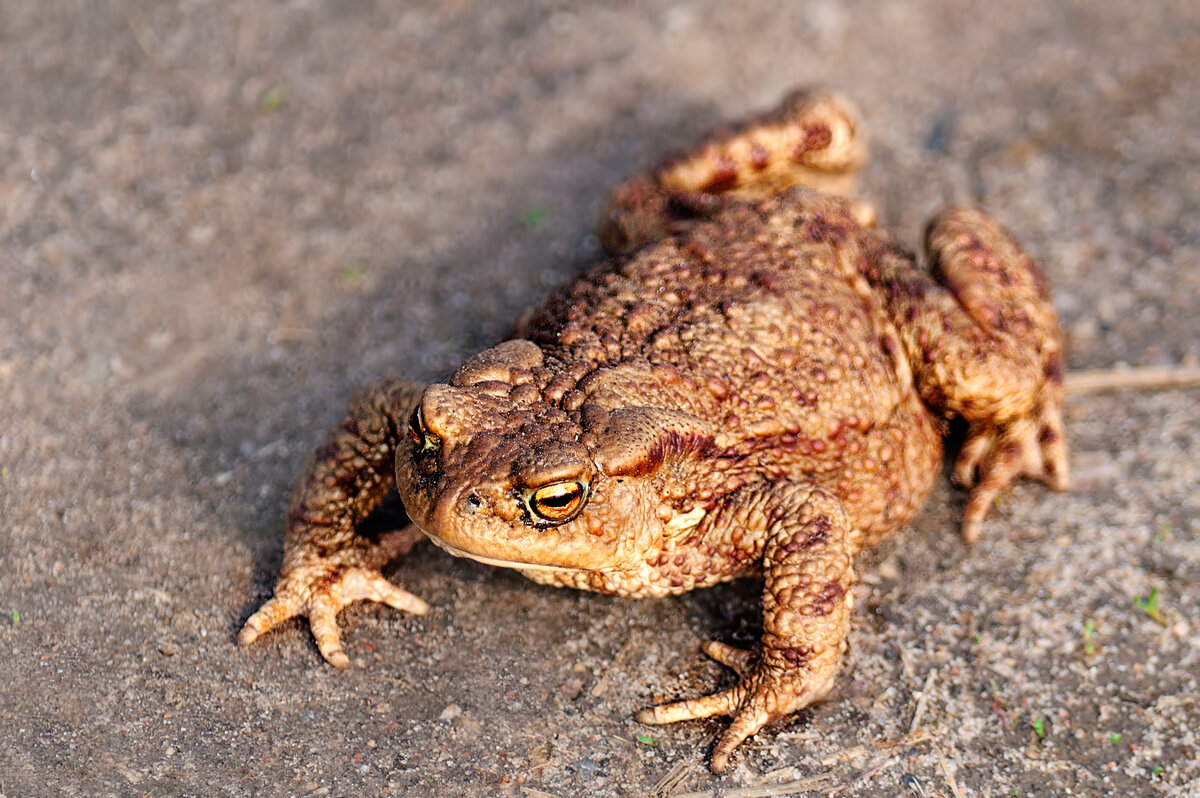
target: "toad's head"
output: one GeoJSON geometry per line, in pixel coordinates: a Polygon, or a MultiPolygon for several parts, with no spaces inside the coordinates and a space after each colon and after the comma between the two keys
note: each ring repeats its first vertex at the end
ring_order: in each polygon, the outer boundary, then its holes
{"type": "MultiPolygon", "coordinates": [[[[606,464],[602,442],[608,439],[589,430],[587,407],[573,415],[547,397],[544,353],[533,343],[514,339],[468,359],[447,384],[429,385],[408,419],[408,435],[398,444],[396,472],[398,490],[411,519],[438,545],[457,555],[526,571],[613,571],[632,567],[638,534],[659,524],[645,474],[638,475],[606,464]]],[[[602,411],[590,415],[607,417],[612,414],[602,411]]]]}

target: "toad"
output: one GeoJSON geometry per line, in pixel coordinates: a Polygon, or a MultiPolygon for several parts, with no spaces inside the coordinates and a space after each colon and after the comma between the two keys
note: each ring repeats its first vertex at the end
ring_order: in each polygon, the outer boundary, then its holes
{"type": "Polygon", "coordinates": [[[615,188],[600,233],[614,256],[555,292],[518,322],[510,339],[465,361],[445,384],[383,381],[360,397],[318,451],[300,481],[287,517],[283,567],[273,597],[248,619],[238,639],[245,646],[290,617],[306,616],[323,658],[340,669],[351,664],[340,643],[337,614],[346,604],[365,599],[421,615],[429,605],[382,576],[381,568],[425,536],[451,554],[516,569],[537,582],[638,598],[676,594],[747,575],[761,576],[763,634],[756,651],[708,641],[703,652],[740,674],[734,687],[641,710],[635,718],[654,725],[723,714],[733,718],[712,751],[711,769],[720,774],[742,740],[830,693],[846,646],[852,605],[853,556],[913,518],[941,468],[946,420],[960,416],[969,429],[952,476],[969,490],[961,534],[973,542],[996,494],[1020,475],[1067,488],[1061,333],[1041,271],[1003,228],[979,210],[949,209],[934,217],[925,236],[928,269],[874,227],[869,207],[853,199],[854,176],[866,157],[857,117],[843,99],[804,91],[788,98],[780,108],[718,135],[615,188]],[[380,537],[359,535],[355,528],[394,488],[413,524],[380,537]]]}

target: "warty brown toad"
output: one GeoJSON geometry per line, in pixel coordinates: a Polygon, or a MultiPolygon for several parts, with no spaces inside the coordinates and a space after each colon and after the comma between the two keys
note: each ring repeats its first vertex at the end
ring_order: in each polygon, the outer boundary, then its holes
{"type": "Polygon", "coordinates": [[[721,773],[737,745],[764,726],[828,694],[850,631],[854,555],[913,517],[941,468],[945,420],[961,416],[969,427],[953,476],[970,490],[961,532],[972,541],[996,493],[1021,474],[1067,487],[1060,330],[1040,270],[1001,227],[978,210],[954,209],[940,213],[927,228],[928,271],[873,226],[869,209],[851,199],[854,174],[866,158],[855,116],[842,99],[822,93],[798,93],[774,110],[618,186],[601,226],[602,238],[617,255],[554,293],[519,322],[511,339],[467,360],[445,384],[381,383],[362,396],[324,443],[299,483],[287,521],[284,562],[274,596],[246,622],[239,639],[243,646],[294,615],[307,616],[319,649],[330,664],[346,668],[335,615],[348,603],[367,599],[419,614],[427,604],[383,578],[380,568],[425,536],[453,554],[517,569],[535,581],[634,597],[671,595],[753,573],[763,577],[763,635],[757,652],[708,641],[703,651],[741,674],[738,684],[718,693],[641,710],[638,720],[658,724],[722,714],[733,718],[711,755],[711,769],[721,773]],[[356,533],[356,526],[395,487],[414,525],[375,540],[356,533]]]}

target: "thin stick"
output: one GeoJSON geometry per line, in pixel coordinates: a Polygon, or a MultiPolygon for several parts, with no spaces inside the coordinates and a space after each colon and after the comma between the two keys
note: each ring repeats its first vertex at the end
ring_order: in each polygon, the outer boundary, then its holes
{"type": "Polygon", "coordinates": [[[928,698],[930,694],[936,678],[937,670],[930,670],[917,702],[909,730],[910,735],[914,733],[925,713],[928,702],[928,698]]]}
{"type": "MultiPolygon", "coordinates": [[[[937,748],[936,752],[938,759],[940,768],[950,788],[954,798],[959,798],[962,793],[950,768],[946,758],[941,750],[937,748]]],[[[957,760],[955,764],[957,768],[957,760]]]]}
{"type": "MultiPolygon", "coordinates": [[[[935,738],[932,734],[923,729],[878,746],[882,750],[891,750],[875,759],[864,769],[846,781],[835,785],[836,777],[830,772],[788,782],[740,788],[733,788],[673,794],[670,798],[765,798],[794,794],[800,792],[822,790],[824,795],[832,795],[874,775],[886,767],[898,762],[902,752],[935,738]]],[[[826,757],[822,762],[830,761],[833,757],[826,757]]]]}
{"type": "Polygon", "coordinates": [[[769,798],[822,789],[829,786],[835,779],[830,773],[820,775],[788,782],[750,787],[733,788],[673,794],[670,798],[715,798],[719,795],[723,798],[769,798]]]}
{"type": "Polygon", "coordinates": [[[1125,369],[1109,369],[1067,372],[1064,379],[1064,387],[1068,395],[1076,395],[1132,389],[1164,389],[1200,386],[1200,367],[1176,366],[1167,367],[1151,366],[1125,369]]]}
{"type": "Polygon", "coordinates": [[[650,798],[658,798],[669,795],[680,783],[687,775],[689,768],[689,764],[685,761],[680,761],[670,771],[659,780],[651,790],[649,794],[650,798]]]}
{"type": "Polygon", "coordinates": [[[832,795],[843,791],[854,785],[867,780],[884,769],[897,763],[901,757],[897,752],[892,754],[880,756],[865,769],[848,780],[824,793],[826,795],[832,795]]]}

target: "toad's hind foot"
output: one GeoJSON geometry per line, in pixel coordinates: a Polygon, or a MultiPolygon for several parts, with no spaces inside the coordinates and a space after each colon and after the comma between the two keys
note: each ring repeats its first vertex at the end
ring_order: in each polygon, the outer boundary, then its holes
{"type": "Polygon", "coordinates": [[[1041,271],[1001,226],[980,211],[955,209],[940,214],[930,225],[926,241],[931,260],[932,276],[949,291],[960,312],[947,312],[931,321],[952,332],[942,337],[940,353],[929,325],[918,326],[915,344],[926,342],[920,380],[926,397],[968,420],[969,434],[954,468],[955,481],[971,489],[961,531],[968,543],[978,538],[982,521],[996,495],[1017,477],[1026,476],[1041,480],[1057,491],[1068,488],[1069,478],[1062,409],[1064,400],[1061,332],[1041,271]]]}
{"type": "Polygon", "coordinates": [[[1031,414],[999,427],[983,423],[972,424],[955,464],[953,478],[958,484],[971,490],[962,521],[962,537],[968,543],[978,540],[982,521],[996,496],[1017,477],[1024,476],[1043,481],[1054,490],[1065,491],[1069,486],[1068,467],[1061,408],[1061,386],[1057,403],[1052,399],[1040,403],[1031,414]]]}
{"type": "MultiPolygon", "coordinates": [[[[845,197],[852,197],[856,173],[866,161],[867,151],[855,111],[843,98],[829,92],[801,91],[790,95],[777,109],[749,120],[732,130],[715,132],[706,142],[628,180],[613,191],[608,209],[600,223],[600,237],[611,252],[623,252],[683,230],[696,221],[715,214],[727,199],[750,201],[772,197],[798,185],[845,197]]],[[[873,223],[874,212],[866,205],[854,206],[860,222],[873,223]]]]}

